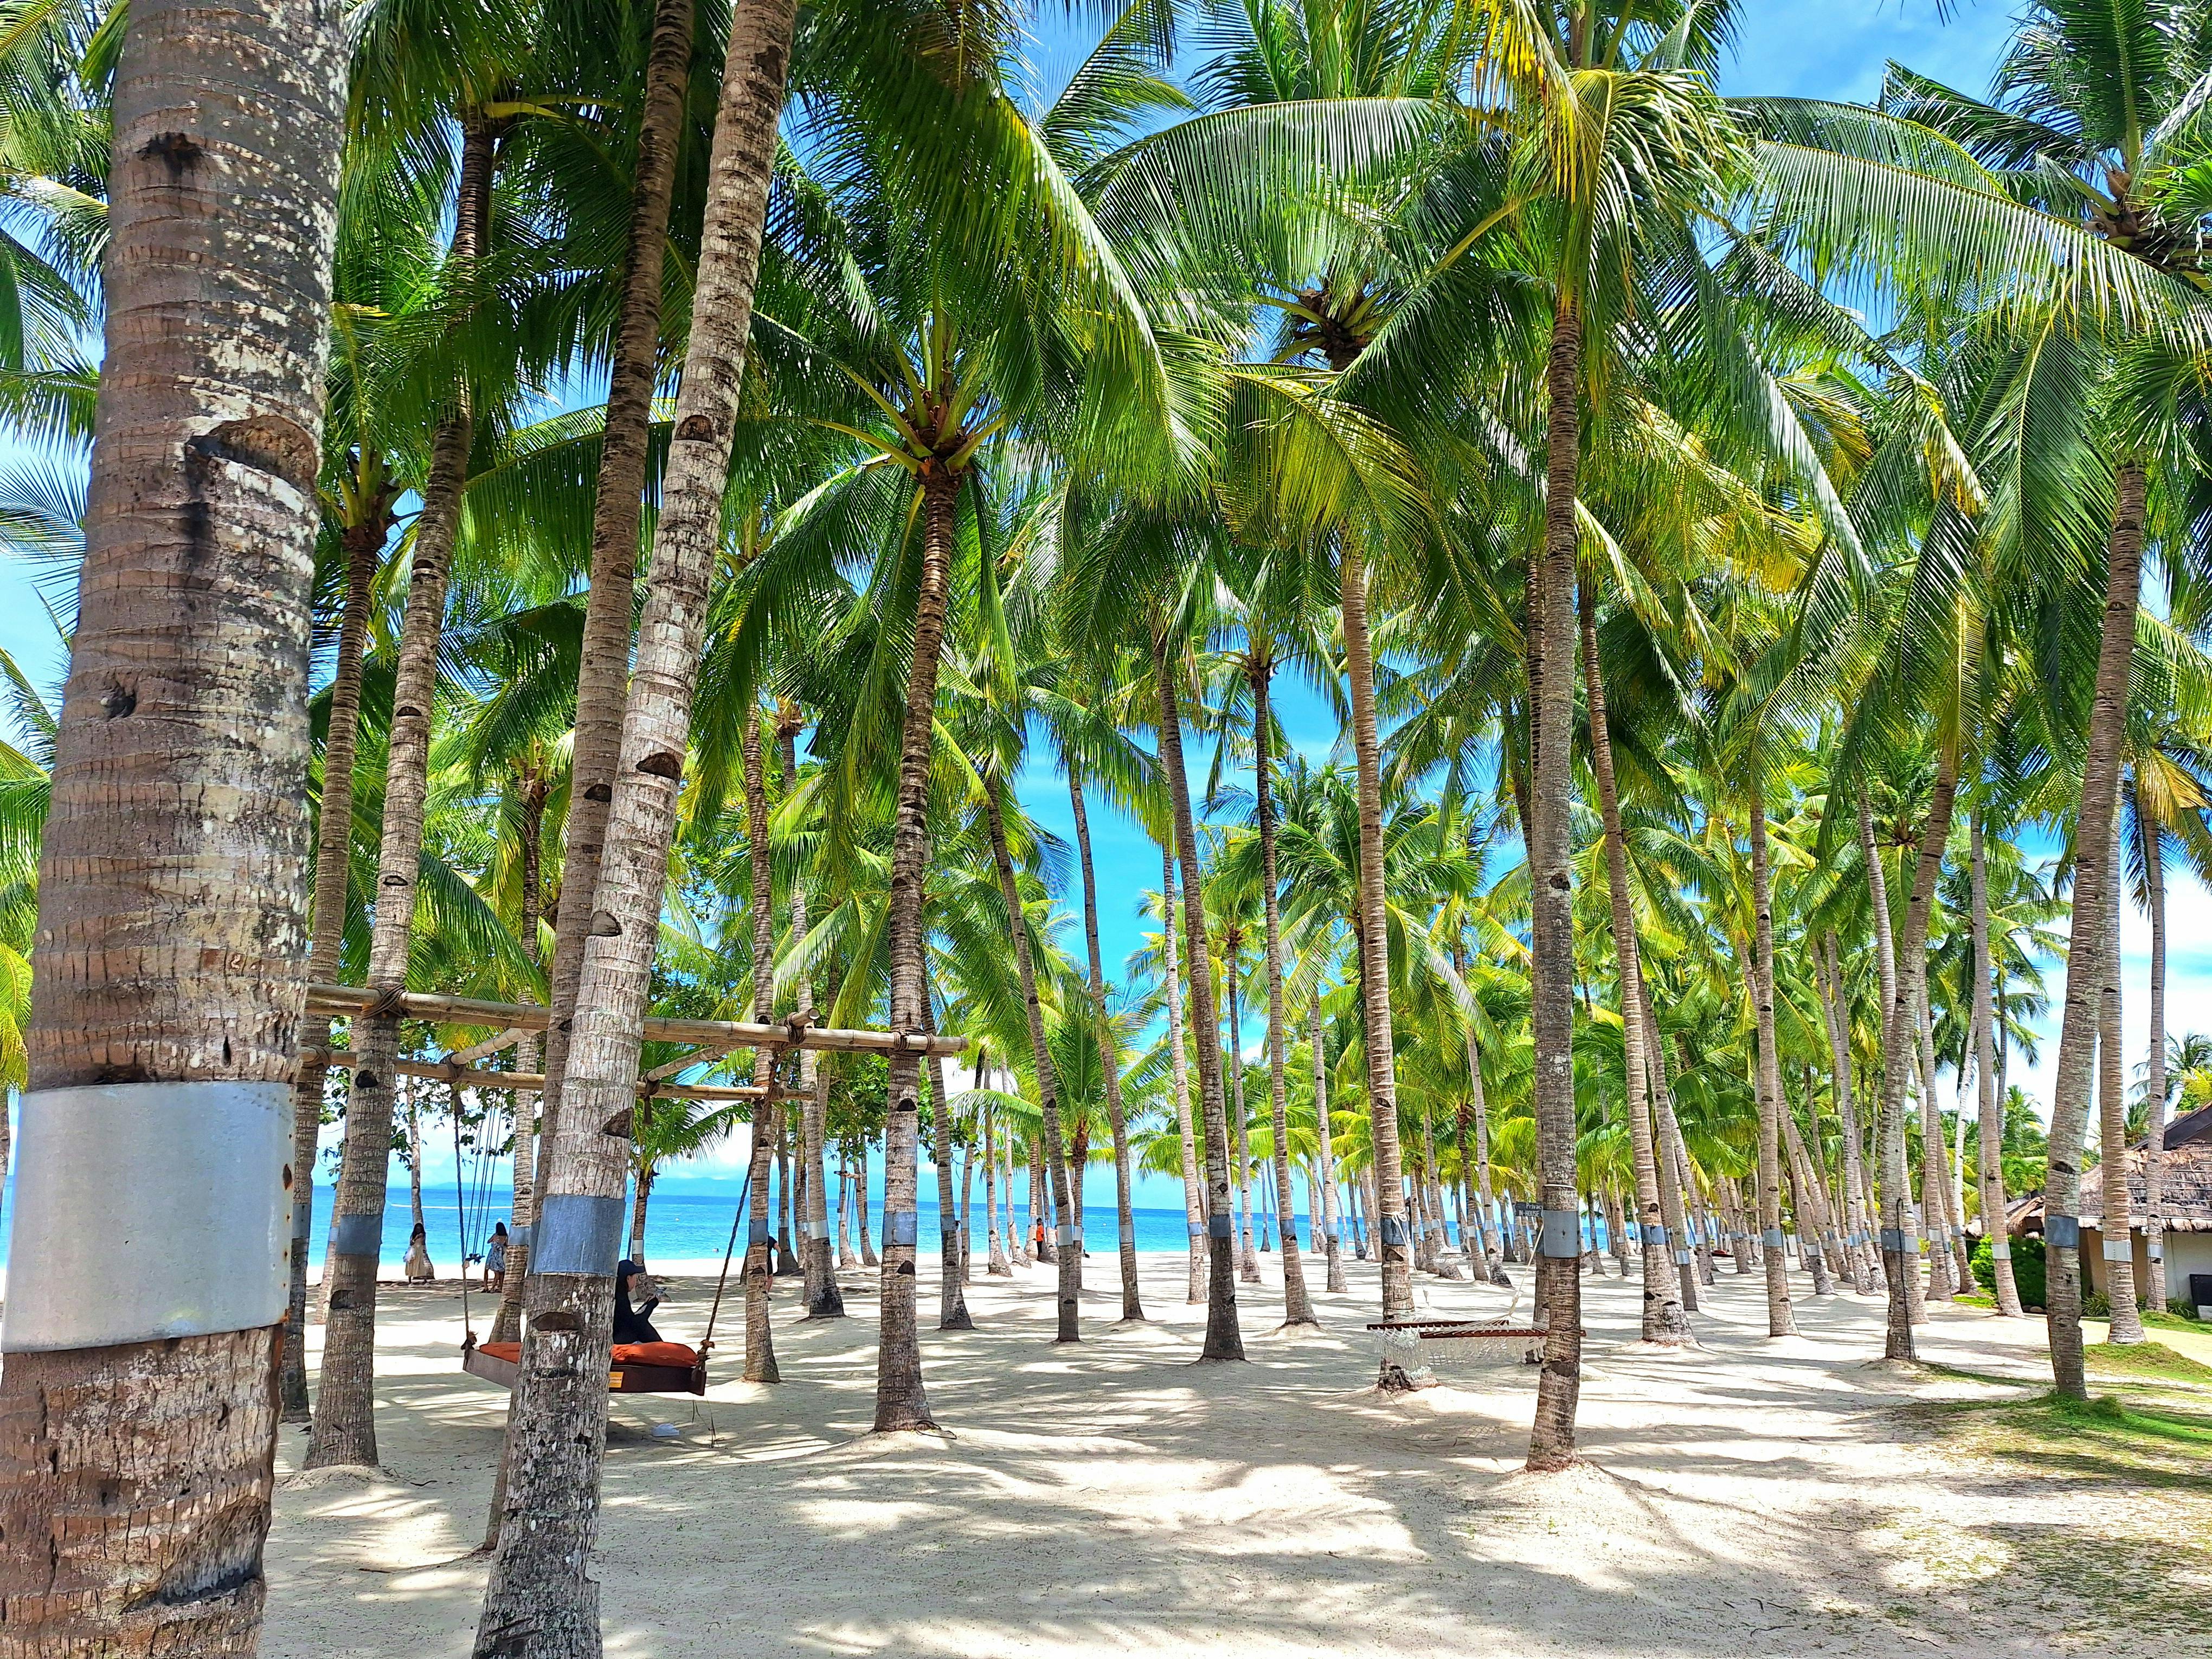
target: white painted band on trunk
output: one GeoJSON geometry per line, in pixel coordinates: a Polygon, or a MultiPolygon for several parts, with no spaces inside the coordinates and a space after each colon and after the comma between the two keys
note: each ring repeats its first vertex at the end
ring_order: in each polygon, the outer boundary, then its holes
{"type": "Polygon", "coordinates": [[[4,1322],[0,1320],[0,1352],[76,1349],[257,1328],[279,1322],[287,1310],[292,1207],[284,1179],[291,1150],[291,1087],[284,1083],[211,1080],[92,1085],[27,1092],[21,1102],[4,1322]]]}
{"type": "Polygon", "coordinates": [[[2013,1257],[2008,1239],[2002,1237],[1991,1240],[1991,1254],[1993,1261],[2008,1261],[2013,1257]]]}
{"type": "Polygon", "coordinates": [[[1124,1221],[1120,1227],[1120,1239],[1123,1244],[1134,1245],[1136,1239],[1136,1231],[1133,1223],[1124,1221]]]}
{"type": "Polygon", "coordinates": [[[2126,1237],[2115,1238],[2106,1237],[2101,1240],[2102,1258],[2108,1261],[2129,1261],[2132,1260],[2132,1248],[2130,1240],[2126,1237]]]}

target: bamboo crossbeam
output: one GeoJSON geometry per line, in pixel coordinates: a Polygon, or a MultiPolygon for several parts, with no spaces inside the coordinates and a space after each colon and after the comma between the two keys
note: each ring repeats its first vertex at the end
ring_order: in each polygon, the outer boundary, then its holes
{"type": "MultiPolygon", "coordinates": [[[[449,1061],[401,1060],[395,1061],[393,1070],[399,1075],[440,1081],[463,1087],[510,1090],[527,1093],[542,1093],[545,1079],[542,1073],[505,1072],[461,1066],[449,1061]]],[[[810,1098],[810,1092],[785,1086],[683,1085],[654,1081],[643,1084],[640,1091],[641,1097],[737,1102],[767,1099],[800,1100],[810,1098]]],[[[357,1059],[349,1049],[318,1050],[329,1067],[352,1070],[357,1059]]]]}
{"type": "MultiPolygon", "coordinates": [[[[786,1048],[794,1047],[823,1051],[957,1055],[966,1051],[967,1039],[951,1036],[647,1016],[643,1020],[643,1036],[649,1041],[720,1046],[725,1050],[745,1048],[786,1048]]],[[[397,997],[398,1011],[407,1017],[441,1023],[537,1031],[545,1030],[550,1019],[545,1008],[452,995],[408,992],[397,997]]],[[[307,994],[307,1012],[314,1017],[356,1018],[376,1002],[378,994],[364,988],[311,983],[307,994]]]]}
{"type": "Polygon", "coordinates": [[[465,1066],[514,1046],[530,1033],[523,1028],[514,1027],[467,1048],[457,1050],[442,1056],[442,1064],[465,1066]]]}
{"type": "Polygon", "coordinates": [[[724,1056],[733,1048],[744,1045],[726,1045],[719,1043],[703,1046],[689,1054],[650,1069],[644,1073],[644,1080],[656,1083],[676,1075],[685,1069],[724,1056]]]}

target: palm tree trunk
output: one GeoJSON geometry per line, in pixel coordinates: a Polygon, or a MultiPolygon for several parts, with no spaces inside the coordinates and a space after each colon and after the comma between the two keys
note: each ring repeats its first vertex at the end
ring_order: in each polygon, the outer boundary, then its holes
{"type": "Polygon", "coordinates": [[[1901,1048],[1910,1011],[1900,1006],[1885,869],[1875,842],[1869,804],[1862,789],[1856,802],[1863,855],[1869,886],[1882,1004],[1882,1093],[1875,1129],[1880,1146],[1882,1224],[1879,1231],[1887,1303],[1885,1358],[1893,1360],[1917,1360],[1911,1327],[1923,1318],[1918,1259],[1918,1232],[1905,1154],[1904,1134],[1905,1091],[1913,1062],[1901,1048]]]}
{"type": "Polygon", "coordinates": [[[1627,1109],[1642,1256],[1643,1340],[1665,1346],[1678,1346],[1688,1335],[1678,1275],[1668,1244],[1644,1063],[1640,956],[1628,875],[1595,619],[1595,595],[1583,589],[1578,611],[1590,744],[1599,792],[1616,961],[1620,989],[1627,1109]]]}
{"type": "Polygon", "coordinates": [[[1079,1341],[1079,1314],[1083,1251],[1072,1207],[1070,1181],[1060,1112],[1058,1079],[1047,1042],[1041,1001],[1025,917],[1006,835],[1000,781],[994,774],[985,777],[985,808],[992,854],[1012,939],[1018,975],[1024,1002],[1041,1106],[1042,1147],[1058,1221],[1058,1310],[1057,1342],[1079,1341]]]}
{"type": "MultiPolygon", "coordinates": [[[[337,981],[347,908],[354,787],[365,641],[373,603],[373,586],[392,521],[390,494],[379,459],[364,453],[356,464],[367,511],[341,533],[346,556],[346,589],[339,629],[324,757],[308,974],[310,983],[337,981]]],[[[280,1382],[283,1420],[307,1421],[313,1416],[306,1372],[307,1287],[313,1211],[313,1191],[332,1036],[331,1022],[325,1018],[303,1028],[298,1079],[295,1086],[292,1166],[295,1174],[292,1244],[289,1254],[289,1288],[280,1382]]]]}
{"type": "Polygon", "coordinates": [[[1091,848],[1080,769],[1071,758],[1067,777],[1083,884],[1085,923],[1089,975],[1088,988],[1102,1056],[1106,1098],[1115,1169],[1118,1250],[1122,1298],[1121,1320],[1142,1321],[1133,1204],[1133,1176],[1121,1083],[1119,1042],[1107,1012],[1091,848]]]}
{"type": "Polygon", "coordinates": [[[1531,568],[1528,670],[1533,770],[1528,827],[1533,902],[1531,992],[1534,1062],[1533,1091],[1543,1228],[1535,1304],[1548,1327],[1527,1467],[1537,1471],[1564,1468],[1576,1461],[1575,1426],[1581,1376],[1581,1294],[1575,1238],[1577,1121],[1572,1056],[1574,981],[1571,810],[1575,642],[1576,517],[1579,469],[1582,324],[1575,302],[1563,285],[1557,295],[1547,370],[1547,438],[1545,541],[1541,559],[1531,568]]]}
{"type": "Polygon", "coordinates": [[[98,405],[80,597],[41,856],[33,984],[0,1398],[0,1596],[9,1654],[251,1656],[259,1636],[278,1403],[295,1066],[307,962],[308,655],[331,248],[347,59],[337,9],[250,1],[221,9],[146,0],[131,6],[114,88],[104,322],[108,378],[98,405]],[[113,1195],[150,1224],[137,1258],[118,1243],[112,1217],[45,1199],[52,1173],[88,1155],[114,1177],[126,1152],[137,1184],[113,1195]],[[183,1322],[146,1314],[164,1284],[208,1307],[166,1264],[211,1268],[179,1243],[241,1241],[221,1305],[183,1322]],[[32,1245],[44,1225],[86,1250],[53,1282],[58,1254],[32,1245]],[[173,1158],[117,1134],[121,1115],[161,1135],[173,1158]],[[222,1163],[237,1174],[221,1184],[162,1177],[222,1163]]]}
{"type": "MultiPolygon", "coordinates": [[[[985,1106],[983,1116],[983,1150],[988,1246],[987,1273],[989,1276],[1011,1277],[1012,1265],[1002,1249],[998,1199],[998,1157],[994,1107],[985,1106]]],[[[1012,1194],[1010,1187],[1007,1193],[1009,1231],[1011,1227],[1012,1194]]],[[[981,1085],[981,1068],[979,1065],[977,1082],[981,1085]]]]}
{"type": "Polygon", "coordinates": [[[1239,1278],[1243,1282],[1255,1284],[1261,1282],[1255,1245],[1250,1161],[1249,1152],[1249,1114],[1245,1091],[1241,1032],[1241,1003],[1237,940],[1233,932],[1226,943],[1224,977],[1231,1042],[1226,1069],[1231,1089],[1232,1164],[1236,1173],[1239,1247],[1239,1278]]]}
{"type": "Polygon", "coordinates": [[[1396,1109],[1396,1087],[1389,961],[1378,732],[1364,554],[1349,536],[1340,541],[1340,605],[1357,767],[1360,867],[1357,926],[1372,1147],[1381,1198],[1376,1231],[1380,1249],[1382,1318],[1407,1319],[1413,1310],[1396,1109]]]}
{"type": "MultiPolygon", "coordinates": [[[[533,1128],[539,1103],[519,1091],[512,1095],[512,1230],[499,1308],[494,1321],[490,1340],[515,1341],[520,1337],[523,1283],[526,1276],[532,1224],[535,1218],[536,1138],[533,1128]]],[[[534,776],[525,783],[523,796],[521,917],[525,951],[533,964],[540,963],[542,861],[546,787],[543,779],[534,776]]],[[[540,1041],[534,1032],[519,1040],[514,1052],[514,1069],[526,1073],[539,1068],[540,1041]]],[[[496,1540],[495,1534],[487,1536],[487,1546],[496,1540]]]]}
{"type": "Polygon", "coordinates": [[[1255,810],[1261,857],[1265,954],[1268,1000],[1267,1030],[1271,1126],[1285,1297],[1284,1327],[1316,1324],[1306,1283],[1295,1222],[1295,1199],[1291,1176],[1286,1071],[1288,1039],[1283,991],[1283,963],[1275,817],[1269,744],[1271,740],[1270,671],[1258,667],[1252,671],[1255,810]]]}
{"type": "MultiPolygon", "coordinates": [[[[816,1052],[804,1049],[799,1055],[799,1086],[805,1093],[800,1117],[800,1146],[805,1188],[800,1242],[804,1274],[803,1298],[809,1320],[843,1317],[845,1312],[835,1273],[829,1230],[826,1147],[827,1079],[821,1075],[816,1052]]],[[[780,708],[776,726],[784,798],[792,799],[799,786],[796,738],[804,721],[796,704],[780,708]]],[[[789,932],[795,951],[802,946],[809,929],[809,891],[803,874],[792,883],[789,932]]],[[[797,983],[794,1017],[811,1024],[817,1013],[811,973],[802,967],[797,983]]]]}
{"type": "Polygon", "coordinates": [[[1770,1338],[1796,1334],[1782,1225],[1779,1158],[1782,1105],[1774,1007],[1773,939],[1770,869],[1762,778],[1763,757],[1755,753],[1751,761],[1749,820],[1755,933],[1752,976],[1759,1048],[1757,1073],[1759,1115],[1757,1172],[1759,1220],[1765,1257],[1770,1338]]]}
{"type": "Polygon", "coordinates": [[[1188,1279],[1187,1304],[1195,1305],[1206,1301],[1206,1216],[1203,1191],[1199,1177],[1182,1013],[1183,991],[1178,961],[1180,919],[1177,903],[1173,846],[1163,843],[1163,927],[1166,961],[1166,997],[1170,1032],[1171,1081],[1176,1110],[1185,1194],[1188,1244],[1188,1279]]]}
{"type": "Polygon", "coordinates": [[[1831,1093],[1844,1128],[1846,1246],[1855,1289],[1862,1294],[1870,1292],[1873,1284],[1868,1271],[1867,1237],[1873,1224],[1861,1199],[1866,1187],[1859,1121],[1856,1108],[1845,994],[1834,935],[1823,935],[1814,950],[1814,978],[1829,1040],[1831,1093]]]}
{"type": "MultiPolygon", "coordinates": [[[[975,1328],[964,1301],[959,1212],[956,1208],[952,1162],[953,1142],[951,1096],[946,1085],[943,1058],[933,1053],[929,1058],[932,1100],[933,1159],[935,1168],[939,1213],[940,1249],[940,1329],[959,1331],[975,1328]]],[[[925,995],[923,1005],[925,1030],[935,1036],[937,1028],[929,999],[925,995]]]]}
{"type": "Polygon", "coordinates": [[[695,283],[696,305],[655,538],[651,595],[644,611],[599,879],[589,895],[568,886],[562,909],[588,904],[592,915],[563,1084],[563,1108],[546,1124],[547,1158],[519,1384],[510,1419],[515,1447],[506,1515],[528,1516],[527,1526],[502,1525],[484,1596],[474,1651],[562,1659],[600,1652],[597,1587],[586,1569],[598,1517],[609,1371],[599,1359],[611,1344],[614,1238],[642,1030],[711,577],[720,546],[721,509],[793,28],[793,0],[743,0],[733,10],[695,283]]]}
{"type": "Polygon", "coordinates": [[[628,1255],[629,1259],[643,1266],[646,1261],[644,1243],[650,1193],[655,1176],[654,1167],[649,1160],[641,1160],[634,1182],[628,1255]]]}
{"type": "Polygon", "coordinates": [[[1921,1083],[1919,1107],[1922,1142],[1921,1195],[1929,1250],[1928,1300],[1949,1304],[1958,1291],[1949,1246],[1947,1159],[1936,1085],[1929,988],[1924,981],[1916,985],[1914,1036],[1921,1083]]]}
{"type": "Polygon", "coordinates": [[[2148,1283],[2145,1289],[2145,1304],[2153,1312],[2167,1312],[2168,1295],[2163,1255],[2163,1226],[2160,1216],[2167,1084],[2165,1011],[2166,963],[2166,915],[2163,839],[2157,824],[2139,810],[2151,936],[2148,999],[2149,1030],[2145,1078],[2148,1119],[2143,1158],[2146,1190],[2146,1237],[2148,1283]]]}
{"type": "MultiPolygon", "coordinates": [[[[421,853],[445,594],[458,533],[474,429],[465,384],[436,430],[410,561],[410,581],[395,670],[380,853],[368,980],[379,999],[354,1024],[351,1042],[356,1054],[344,1152],[332,1212],[333,1273],[325,1294],[325,1337],[314,1419],[304,1467],[377,1463],[374,1409],[376,1277],[391,1147],[394,1073],[400,1042],[397,996],[405,990],[421,853]]],[[[497,142],[491,125],[472,116],[465,119],[451,262],[465,271],[483,254],[488,235],[497,142]]]]}
{"type": "MultiPolygon", "coordinates": [[[[860,1264],[864,1269],[879,1266],[870,1225],[867,1167],[869,1154],[868,1136],[864,1133],[857,1138],[858,1166],[853,1173],[854,1199],[860,1264]]],[[[1011,1208],[1011,1182],[1009,1179],[1008,1192],[1011,1208]]]]}
{"type": "Polygon", "coordinates": [[[1164,631],[1153,633],[1152,650],[1159,708],[1159,758],[1169,784],[1176,843],[1182,865],[1184,932],[1191,965],[1189,987],[1200,1078],[1207,1184],[1208,1311],[1201,1360],[1241,1360],[1244,1358],[1236,1301],[1227,1126],[1218,1022],[1215,1012],[1195,832],[1184,761],[1174,670],[1164,631]]]}
{"type": "MultiPolygon", "coordinates": [[[[1639,976],[1637,1019],[1646,1035],[1643,1048],[1649,1097],[1654,1107],[1655,1147],[1664,1224],[1668,1236],[1671,1258],[1676,1270],[1676,1286],[1684,1314],[1699,1310],[1695,1273],[1692,1272],[1692,1247],[1688,1224],[1689,1200],[1685,1193],[1686,1183],[1674,1146],[1680,1133],[1674,1126],[1663,1054],[1650,1004],[1650,987],[1639,976]]],[[[1685,1341],[1689,1336],[1685,1318],[1685,1341]]]]}
{"type": "Polygon", "coordinates": [[[408,1164],[411,1227],[427,1230],[422,1194],[422,1143],[420,1127],[420,1087],[405,1087],[406,1104],[406,1123],[409,1143],[408,1164]]]}
{"type": "MultiPolygon", "coordinates": [[[[744,1298],[745,1353],[743,1376],[749,1382],[774,1383],[781,1381],[773,1345],[771,1304],[774,1272],[770,1186],[774,1149],[781,1127],[781,1108],[775,1100],[757,1101],[752,1111],[747,1188],[750,1194],[747,1247],[740,1273],[744,1298]]],[[[749,908],[753,960],[751,1013],[756,1023],[768,1023],[772,1017],[774,940],[773,871],[758,708],[747,707],[740,735],[742,788],[745,805],[749,860],[749,908]]],[[[763,1049],[755,1052],[753,1081],[757,1087],[775,1083],[774,1051],[763,1049]]]]}
{"type": "Polygon", "coordinates": [[[1325,1256],[1325,1289],[1331,1293],[1344,1293],[1348,1288],[1341,1251],[1342,1210],[1333,1152],[1330,1108],[1328,1103],[1323,1022],[1318,990],[1310,1006],[1310,1048],[1314,1076],[1314,1095],[1319,1159],[1322,1173],[1322,1222],[1325,1256]]]}
{"type": "Polygon", "coordinates": [[[695,0],[656,0],[647,60],[599,467],[572,742],[570,801],[565,825],[562,893],[574,902],[557,905],[544,1059],[546,1083],[540,1103],[542,1157],[550,1157],[614,788],[625,718],[642,501],[650,458],[651,416],[659,380],[664,267],[673,187],[685,122],[693,52],[695,0]]]}
{"type": "Polygon", "coordinates": [[[2110,1315],[2108,1341],[2117,1345],[2138,1344],[2146,1340],[2136,1294],[2130,1221],[2131,1204],[2126,1174],[2127,1139],[2121,996],[2121,816],[2116,810],[2111,823],[2111,878],[2106,884],[2107,930],[2099,963],[2102,975],[2099,1052],[2103,1257],[2110,1315]]]}
{"type": "Polygon", "coordinates": [[[1813,1279],[1814,1297],[1825,1297],[1834,1293],[1829,1261],[1830,1224],[1826,1206],[1826,1190],[1814,1169],[1786,1096],[1781,1115],[1794,1215],[1797,1222],[1801,1256],[1813,1279]]]}
{"type": "MultiPolygon", "coordinates": [[[[892,1028],[903,1032],[922,1030],[926,939],[922,909],[927,846],[927,803],[936,698],[963,476],[933,458],[921,472],[921,566],[900,752],[889,916],[892,1028]]],[[[933,1427],[920,1365],[915,1271],[917,1224],[919,1056],[894,1054],[890,1066],[884,1241],[880,1274],[880,1328],[875,1428],[881,1432],[933,1427]]]]}
{"type": "Polygon", "coordinates": [[[965,1149],[962,1160],[957,1227],[960,1253],[960,1277],[963,1287],[972,1282],[972,1256],[971,1219],[974,1192],[975,1156],[971,1146],[965,1149]]]}

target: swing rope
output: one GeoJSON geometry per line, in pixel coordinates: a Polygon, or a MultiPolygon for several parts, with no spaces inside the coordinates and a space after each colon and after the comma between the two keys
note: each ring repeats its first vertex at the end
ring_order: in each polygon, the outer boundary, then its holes
{"type": "Polygon", "coordinates": [[[745,1212],[751,1172],[749,1161],[747,1172],[741,1184],[725,1255],[705,1331],[698,1351],[702,1364],[711,1347],[714,1328],[723,1297],[738,1232],[745,1212]]]}

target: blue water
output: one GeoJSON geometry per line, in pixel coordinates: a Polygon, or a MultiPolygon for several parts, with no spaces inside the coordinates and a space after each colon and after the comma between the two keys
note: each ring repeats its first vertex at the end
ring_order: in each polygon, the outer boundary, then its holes
{"type": "MultiPolygon", "coordinates": [[[[647,1261],[721,1258],[729,1241],[737,1190],[726,1193],[655,1192],[648,1203],[646,1242],[647,1261]]],[[[454,1187],[425,1187],[424,1193],[426,1240],[434,1265],[441,1276],[453,1277],[463,1254],[459,1246],[464,1217],[456,1211],[460,1194],[454,1187]]],[[[389,1188],[382,1241],[382,1261],[388,1276],[395,1275],[404,1258],[412,1221],[408,1190],[403,1179],[389,1188]]],[[[1188,1242],[1183,1211],[1139,1208],[1133,1213],[1139,1250],[1182,1250],[1188,1242]]],[[[481,1255],[483,1237],[495,1221],[512,1221],[502,1191],[489,1207],[479,1212],[473,1200],[465,1204],[469,1253],[481,1255]]],[[[1095,1257],[1117,1248],[1112,1203],[1101,1206],[1093,1201],[1087,1206],[1086,1250],[1095,1257]]],[[[308,1261],[311,1273],[319,1272],[324,1260],[331,1189],[319,1183],[308,1261]]],[[[940,1248],[939,1206],[929,1201],[918,1206],[918,1247],[924,1258],[933,1257],[940,1248]]],[[[981,1249],[986,1221],[979,1201],[970,1210],[971,1248],[981,1249]]],[[[880,1196],[870,1196],[870,1224],[880,1246],[882,1214],[880,1196]]],[[[1026,1231],[1029,1213],[1024,1201],[1017,1211],[1017,1224],[1026,1231]]],[[[1302,1212],[1297,1220],[1302,1240],[1308,1234],[1307,1218],[1302,1212]]]]}

